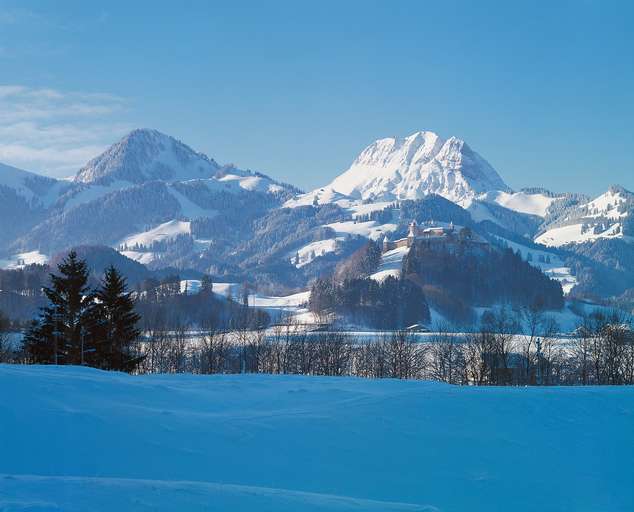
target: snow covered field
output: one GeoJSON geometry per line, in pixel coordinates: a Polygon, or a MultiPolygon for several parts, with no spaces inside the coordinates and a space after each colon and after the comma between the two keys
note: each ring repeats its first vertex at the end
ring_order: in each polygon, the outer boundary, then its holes
{"type": "Polygon", "coordinates": [[[630,511],[634,509],[631,462],[634,458],[634,388],[462,388],[429,382],[317,377],[251,375],[202,376],[186,375],[129,376],[84,368],[3,366],[0,374],[0,510],[111,511],[147,510],[276,511],[376,511],[417,510],[467,511],[630,511]]]}

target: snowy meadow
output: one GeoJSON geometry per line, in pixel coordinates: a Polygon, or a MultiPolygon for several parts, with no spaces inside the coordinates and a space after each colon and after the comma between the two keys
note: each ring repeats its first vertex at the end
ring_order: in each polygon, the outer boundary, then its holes
{"type": "Polygon", "coordinates": [[[74,367],[4,365],[0,367],[0,511],[47,510],[81,511],[85,510],[342,511],[360,510],[403,511],[525,510],[628,511],[634,507],[631,466],[634,455],[634,387],[458,387],[440,383],[387,379],[254,375],[152,375],[138,376],[74,367]]]}

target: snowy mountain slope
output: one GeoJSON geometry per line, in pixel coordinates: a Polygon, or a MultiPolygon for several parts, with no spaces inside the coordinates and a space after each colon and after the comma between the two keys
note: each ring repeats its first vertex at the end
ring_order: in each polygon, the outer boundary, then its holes
{"type": "Polygon", "coordinates": [[[398,226],[392,223],[382,224],[375,221],[358,222],[354,221],[344,221],[328,224],[325,227],[332,229],[338,237],[342,237],[358,235],[373,240],[377,240],[383,236],[388,234],[395,230],[398,226]]]}
{"type": "Polygon", "coordinates": [[[617,186],[613,186],[605,193],[590,201],[564,211],[561,215],[545,225],[535,239],[537,243],[555,247],[559,247],[572,244],[579,244],[606,239],[622,239],[626,241],[634,241],[634,216],[634,193],[617,186]]]}
{"type": "Polygon", "coordinates": [[[326,187],[345,195],[363,199],[387,200],[400,199],[415,199],[431,193],[439,194],[455,202],[459,202],[492,190],[511,191],[490,164],[474,151],[463,141],[454,137],[444,140],[433,132],[425,131],[415,133],[403,139],[394,138],[380,139],[365,148],[349,168],[326,187]]]}
{"type": "Polygon", "coordinates": [[[588,203],[582,207],[586,216],[597,218],[601,217],[613,220],[621,219],[628,216],[631,213],[628,208],[632,206],[632,202],[634,199],[633,193],[621,187],[613,186],[606,192],[588,203]]]}
{"type": "Polygon", "coordinates": [[[66,182],[57,180],[26,171],[0,163],[0,187],[5,187],[13,191],[16,195],[24,198],[32,207],[36,206],[47,207],[51,205],[65,189],[70,185],[66,182]]]}
{"type": "Polygon", "coordinates": [[[191,234],[191,222],[172,220],[144,232],[128,236],[118,243],[119,246],[135,247],[133,246],[151,247],[154,243],[173,239],[180,235],[186,234],[187,235],[191,234]]]}
{"type": "Polygon", "coordinates": [[[434,133],[428,131],[415,133],[402,139],[394,138],[380,139],[363,150],[348,170],[324,187],[296,197],[286,202],[284,206],[291,207],[310,205],[335,204],[350,212],[354,217],[385,208],[394,201],[420,199],[433,194],[439,195],[469,210],[476,222],[487,220],[523,235],[532,236],[537,229],[540,221],[556,198],[540,192],[512,192],[489,163],[471,149],[465,142],[454,137],[444,140],[434,133]]]}
{"type": "Polygon", "coordinates": [[[577,223],[549,229],[535,238],[535,242],[548,246],[555,247],[559,247],[571,244],[577,244],[604,239],[624,238],[620,222],[611,224],[606,227],[602,225],[598,225],[593,228],[588,228],[586,223],[577,223]]]}
{"type": "Polygon", "coordinates": [[[315,258],[326,254],[335,252],[337,248],[337,243],[342,239],[333,238],[329,239],[311,242],[288,254],[288,257],[297,268],[300,268],[312,262],[315,258]]]}
{"type": "Polygon", "coordinates": [[[520,254],[523,259],[539,269],[548,276],[560,282],[565,295],[568,295],[577,284],[577,280],[572,271],[565,263],[559,255],[546,249],[531,247],[526,244],[522,244],[506,239],[500,237],[496,237],[500,241],[515,252],[520,254]]]}
{"type": "Polygon", "coordinates": [[[477,198],[482,201],[492,202],[511,210],[518,212],[541,217],[545,217],[550,206],[557,201],[557,197],[553,197],[542,193],[528,193],[523,191],[510,193],[503,191],[490,191],[477,198]]]}
{"type": "MultiPolygon", "coordinates": [[[[21,250],[9,250],[9,246],[13,240],[23,234],[45,218],[52,206],[70,185],[66,182],[56,180],[18,169],[0,163],[0,257],[7,257],[10,253],[25,252],[21,250]]],[[[32,246],[31,250],[38,249],[32,246]]]]}
{"type": "Polygon", "coordinates": [[[485,201],[478,199],[470,199],[462,203],[475,222],[480,223],[487,221],[495,224],[505,229],[525,237],[530,238],[536,233],[542,222],[541,218],[537,216],[519,212],[515,210],[501,205],[496,202],[485,201]]]}
{"type": "Polygon", "coordinates": [[[40,265],[48,263],[48,257],[45,255],[36,250],[27,252],[10,255],[7,259],[0,259],[0,268],[7,269],[19,269],[29,265],[35,264],[40,265]]]}
{"type": "Polygon", "coordinates": [[[301,194],[291,199],[284,203],[284,207],[291,208],[302,206],[336,204],[342,207],[347,207],[358,202],[348,196],[334,190],[330,185],[307,193],[301,194]]]}
{"type": "Polygon", "coordinates": [[[403,260],[409,251],[409,247],[399,247],[397,248],[386,252],[381,255],[381,261],[377,270],[374,274],[370,275],[370,278],[380,282],[391,276],[397,278],[401,275],[403,260]]]}
{"type": "Polygon", "coordinates": [[[276,375],[156,375],[134,376],[77,367],[2,365],[0,371],[0,393],[0,510],[117,510],[121,512],[144,510],[294,511],[339,510],[436,510],[447,511],[492,510],[542,511],[583,510],[630,511],[634,498],[630,469],[634,453],[631,437],[634,430],[634,387],[462,387],[422,381],[276,375]],[[55,426],[53,435],[42,435],[45,426],[55,426]],[[543,469],[546,459],[556,476],[543,469]]]}
{"type": "MultiPolygon", "coordinates": [[[[364,243],[363,237],[379,241],[384,235],[402,237],[412,217],[428,222],[449,221],[493,234],[498,227],[509,233],[500,236],[518,241],[512,234],[555,247],[584,243],[597,244],[607,240],[632,240],[634,224],[632,194],[617,186],[594,200],[574,194],[554,194],[538,188],[512,192],[490,165],[459,138],[442,139],[433,132],[418,132],[402,139],[392,138],[378,140],[363,151],[348,170],[330,184],[306,194],[259,173],[221,164],[165,134],[152,130],[134,130],[79,171],[74,181],[57,181],[0,165],[0,262],[6,266],[19,266],[22,254],[36,254],[39,262],[72,246],[100,244],[124,250],[126,256],[157,269],[165,265],[228,274],[227,281],[242,271],[271,285],[279,282],[277,293],[304,288],[311,278],[329,273],[341,259],[364,243]],[[178,237],[159,237],[166,224],[189,223],[189,230],[178,237]],[[120,245],[123,239],[147,238],[155,243],[153,249],[120,245]]],[[[628,268],[625,255],[618,260],[618,268],[628,268]]],[[[565,272],[557,274],[560,280],[569,279],[565,272]]]]}

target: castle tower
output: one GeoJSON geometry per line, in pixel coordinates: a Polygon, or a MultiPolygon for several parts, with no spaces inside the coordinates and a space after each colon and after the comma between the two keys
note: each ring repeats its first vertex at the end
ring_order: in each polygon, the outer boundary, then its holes
{"type": "Polygon", "coordinates": [[[415,220],[412,220],[410,224],[409,225],[409,229],[407,237],[407,242],[408,248],[412,246],[418,234],[417,229],[417,224],[415,220]]]}
{"type": "Polygon", "coordinates": [[[417,234],[417,224],[415,220],[412,220],[409,225],[409,228],[408,237],[410,236],[414,236],[414,238],[417,234]]]}

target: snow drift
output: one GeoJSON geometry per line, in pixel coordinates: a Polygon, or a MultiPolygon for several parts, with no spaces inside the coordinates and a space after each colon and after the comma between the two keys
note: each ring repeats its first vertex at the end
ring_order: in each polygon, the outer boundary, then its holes
{"type": "Polygon", "coordinates": [[[435,510],[625,511],[634,509],[631,465],[634,455],[634,388],[462,388],[429,382],[286,376],[246,375],[203,376],[183,375],[132,376],[83,368],[6,366],[0,368],[0,510],[207,510],[230,511],[435,510]]]}

